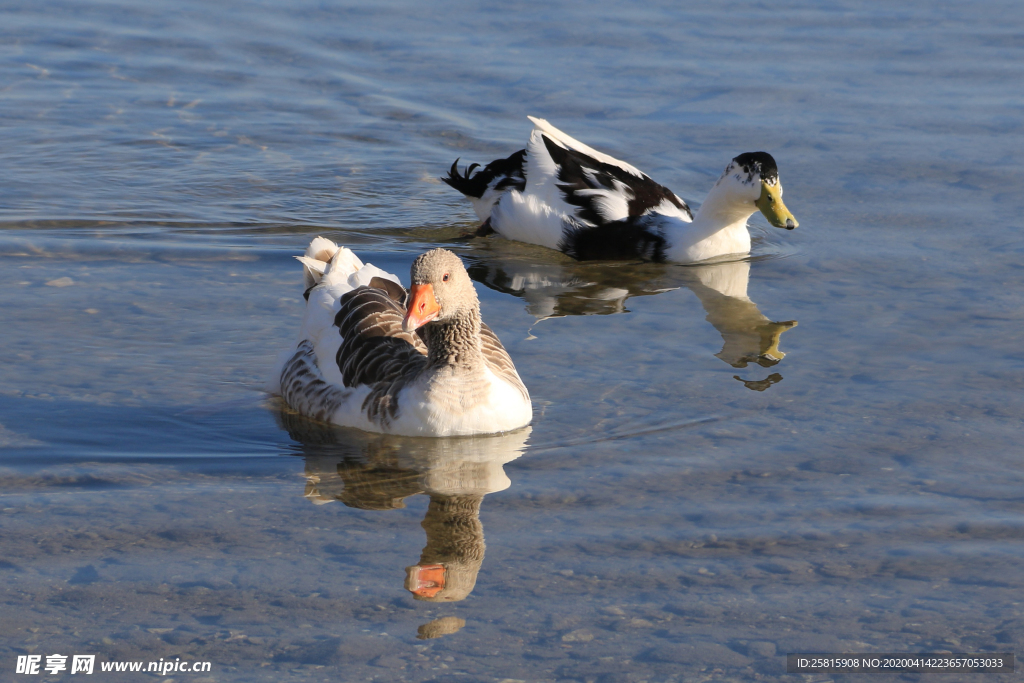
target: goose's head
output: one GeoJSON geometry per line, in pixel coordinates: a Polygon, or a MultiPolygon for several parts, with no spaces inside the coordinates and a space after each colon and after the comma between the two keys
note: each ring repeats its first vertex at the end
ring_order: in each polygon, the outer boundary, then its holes
{"type": "Polygon", "coordinates": [[[777,165],[773,157],[765,152],[752,152],[739,155],[732,160],[717,184],[729,186],[730,194],[737,195],[745,202],[751,202],[773,226],[791,230],[799,226],[798,222],[782,201],[783,190],[779,178],[777,165]]]}
{"type": "Polygon", "coordinates": [[[410,332],[431,321],[445,321],[478,308],[479,302],[474,286],[462,262],[453,252],[439,248],[424,253],[415,260],[411,268],[411,284],[407,314],[403,322],[403,330],[410,332]]]}

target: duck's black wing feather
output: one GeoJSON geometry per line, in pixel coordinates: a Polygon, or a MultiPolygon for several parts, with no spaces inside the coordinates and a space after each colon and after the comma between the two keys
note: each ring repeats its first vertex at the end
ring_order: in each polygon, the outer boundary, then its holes
{"type": "Polygon", "coordinates": [[[644,215],[590,226],[570,221],[565,221],[562,238],[559,244],[559,249],[573,258],[579,260],[612,260],[635,259],[654,262],[664,262],[669,244],[659,227],[656,216],[644,215]]]}
{"type": "MultiPolygon", "coordinates": [[[[569,204],[577,207],[576,217],[596,226],[630,217],[642,216],[661,208],[664,212],[686,217],[692,221],[692,213],[687,204],[670,190],[644,174],[636,175],[619,166],[600,161],[584,153],[561,146],[547,135],[542,135],[546,150],[557,167],[557,185],[562,192],[564,200],[569,204]],[[625,216],[620,211],[610,212],[613,203],[606,201],[609,194],[621,196],[626,205],[625,216]]],[[[622,202],[614,202],[620,209],[622,202]]]]}

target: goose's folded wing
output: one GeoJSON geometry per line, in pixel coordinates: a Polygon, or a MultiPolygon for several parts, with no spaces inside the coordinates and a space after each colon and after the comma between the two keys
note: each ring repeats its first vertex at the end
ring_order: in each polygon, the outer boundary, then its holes
{"type": "Polygon", "coordinates": [[[369,286],[360,287],[344,295],[340,301],[340,308],[334,320],[343,340],[336,358],[346,386],[372,385],[382,382],[394,382],[403,378],[412,378],[427,364],[426,347],[419,335],[405,332],[402,328],[402,322],[406,313],[405,302],[407,294],[401,286],[381,278],[374,278],[369,286]]]}
{"type": "Polygon", "coordinates": [[[526,401],[529,401],[529,393],[517,372],[510,357],[495,333],[486,325],[486,324],[482,323],[480,335],[482,351],[486,365],[494,374],[519,390],[526,401]]]}
{"type": "Polygon", "coordinates": [[[632,167],[604,155],[597,158],[579,150],[567,147],[545,133],[541,133],[545,149],[536,151],[547,155],[555,167],[554,181],[566,203],[575,207],[575,216],[593,226],[609,222],[654,213],[678,217],[686,221],[692,221],[692,213],[686,203],[671,191],[632,167]],[[616,163],[609,163],[604,158],[616,163]]]}

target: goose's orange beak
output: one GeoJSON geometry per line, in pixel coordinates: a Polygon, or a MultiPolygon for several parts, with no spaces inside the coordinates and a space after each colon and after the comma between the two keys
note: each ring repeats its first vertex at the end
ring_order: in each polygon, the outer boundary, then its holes
{"type": "Polygon", "coordinates": [[[445,585],[445,567],[439,563],[429,565],[415,565],[407,568],[407,576],[405,584],[406,589],[420,597],[432,598],[442,591],[445,585]]]}
{"type": "Polygon", "coordinates": [[[410,288],[410,296],[406,315],[403,321],[403,330],[409,334],[428,322],[436,318],[440,311],[440,307],[437,301],[431,284],[413,284],[410,288]]]}

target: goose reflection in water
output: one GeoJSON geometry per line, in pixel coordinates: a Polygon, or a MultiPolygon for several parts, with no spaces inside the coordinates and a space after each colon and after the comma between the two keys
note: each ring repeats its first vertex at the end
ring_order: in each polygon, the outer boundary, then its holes
{"type": "MultiPolygon", "coordinates": [[[[603,315],[627,312],[627,298],[656,294],[685,287],[697,296],[704,308],[707,320],[722,336],[723,346],[716,356],[734,368],[742,369],[753,363],[766,369],[779,363],[786,355],[779,347],[781,334],[798,325],[795,320],[775,322],[767,318],[747,295],[750,272],[750,261],[736,261],[687,266],[651,264],[618,264],[565,261],[543,263],[536,259],[488,254],[484,256],[467,255],[470,264],[468,271],[472,279],[493,289],[520,297],[525,301],[528,312],[540,319],[573,315],[603,315]]],[[[736,376],[749,389],[763,391],[783,379],[780,374],[774,373],[762,380],[745,380],[736,376]]]]}
{"type": "MultiPolygon", "coordinates": [[[[306,498],[318,505],[340,501],[346,506],[364,510],[383,511],[404,508],[407,497],[423,493],[431,499],[421,525],[426,533],[426,544],[417,563],[406,568],[405,587],[417,601],[450,602],[465,600],[473,590],[485,555],[484,532],[478,515],[485,495],[510,487],[511,483],[502,466],[523,454],[531,429],[527,427],[507,434],[449,438],[411,438],[367,433],[310,421],[282,407],[277,414],[279,423],[299,445],[305,458],[306,498]]],[[[420,627],[420,638],[431,638],[457,631],[464,623],[461,619],[446,617],[420,627]]]]}

